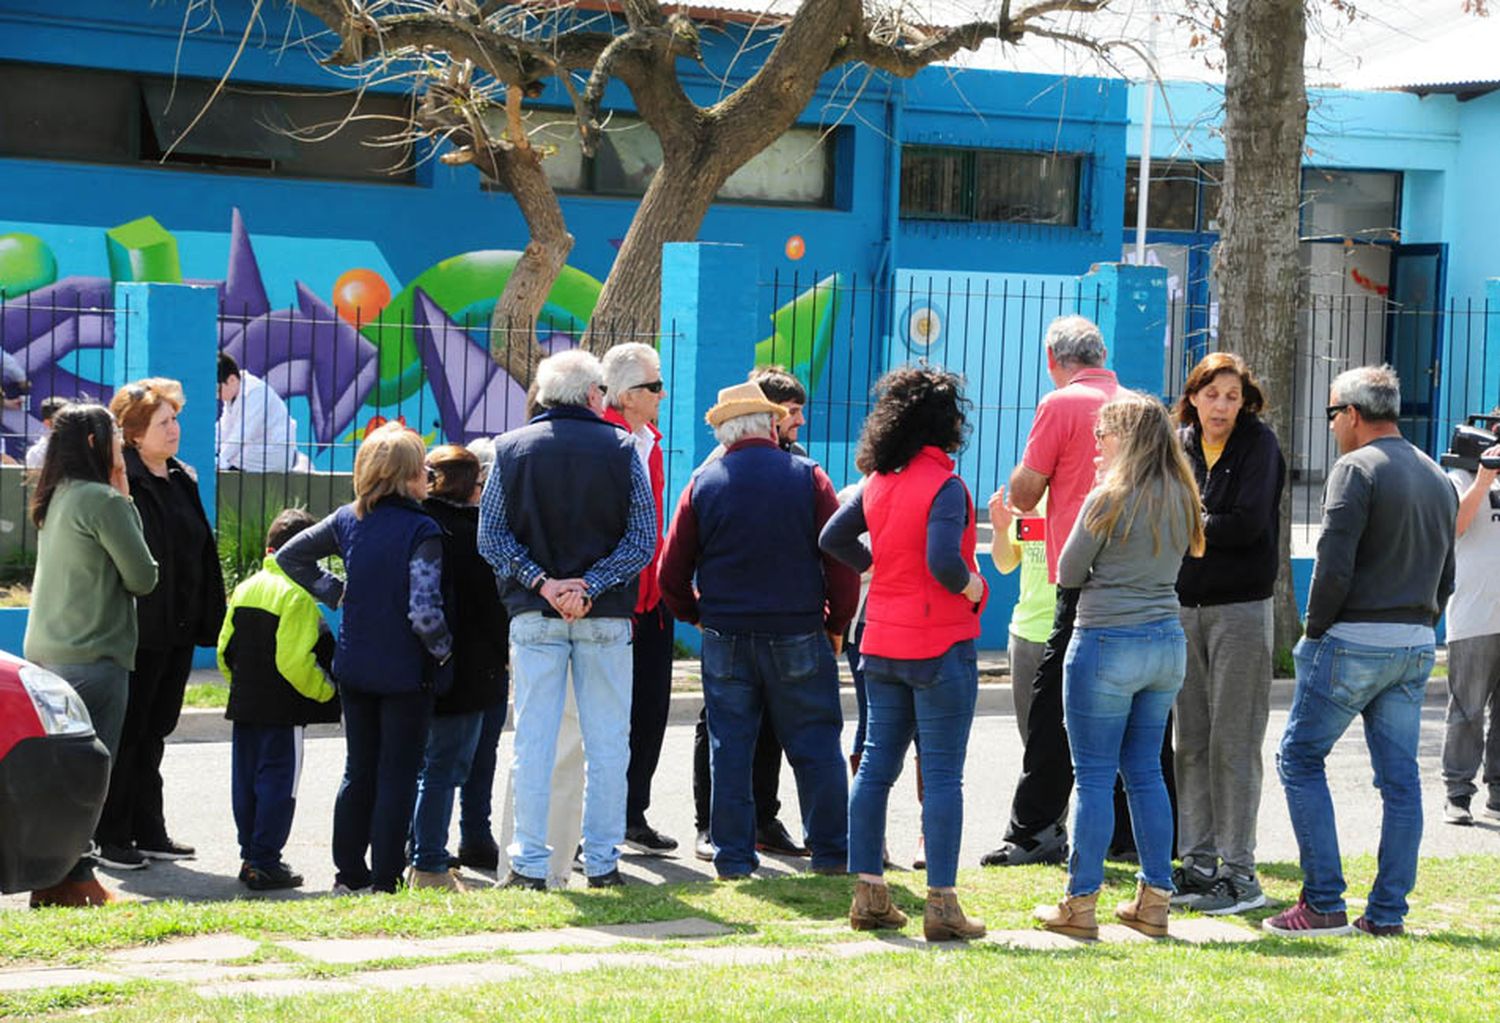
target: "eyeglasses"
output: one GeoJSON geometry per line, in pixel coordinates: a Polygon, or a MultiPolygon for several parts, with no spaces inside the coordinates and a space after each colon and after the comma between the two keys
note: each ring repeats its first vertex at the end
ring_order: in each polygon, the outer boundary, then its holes
{"type": "Polygon", "coordinates": [[[1116,432],[1115,430],[1103,428],[1096,426],[1093,431],[1093,434],[1096,440],[1100,440],[1107,436],[1113,436],[1116,432]]]}
{"type": "Polygon", "coordinates": [[[1338,404],[1328,405],[1325,410],[1327,419],[1330,424],[1341,413],[1347,409],[1352,408],[1358,410],[1360,407],[1353,403],[1342,403],[1338,404]]]}
{"type": "Polygon", "coordinates": [[[664,388],[664,380],[658,379],[654,381],[638,384],[628,389],[641,389],[646,390],[654,394],[658,394],[662,392],[664,388]]]}

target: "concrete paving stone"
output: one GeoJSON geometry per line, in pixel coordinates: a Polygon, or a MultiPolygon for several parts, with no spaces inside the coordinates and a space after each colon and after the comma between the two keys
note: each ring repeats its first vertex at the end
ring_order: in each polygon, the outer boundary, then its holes
{"type": "Polygon", "coordinates": [[[1081,939],[1037,928],[1031,929],[991,931],[983,941],[1011,948],[1042,951],[1063,951],[1081,948],[1095,943],[1087,939],[1081,939]]]}
{"type": "Polygon", "coordinates": [[[37,990],[122,981],[120,976],[95,970],[62,967],[55,968],[20,969],[0,971],[0,992],[37,990]]]}
{"type": "Polygon", "coordinates": [[[261,947],[259,941],[232,934],[215,934],[142,946],[111,954],[110,961],[116,963],[220,961],[241,958],[255,953],[261,947]]]}
{"type": "Polygon", "coordinates": [[[344,980],[301,978],[278,978],[271,979],[203,985],[195,989],[195,993],[204,998],[230,998],[239,997],[280,998],[313,995],[358,993],[363,989],[344,980]]]}
{"type": "Polygon", "coordinates": [[[423,950],[417,954],[437,955],[461,952],[543,952],[564,947],[606,947],[620,943],[622,939],[591,928],[570,927],[552,930],[521,932],[496,932],[427,939],[411,942],[423,950]]]}
{"type": "Polygon", "coordinates": [[[1123,943],[1144,943],[1156,940],[1134,929],[1121,924],[1101,923],[1099,940],[1104,942],[1123,943]]]}
{"type": "Polygon", "coordinates": [[[674,920],[627,924],[603,925],[591,930],[613,936],[622,941],[647,941],[715,937],[734,933],[734,929],[726,925],[702,918],[691,917],[674,920]]]}
{"type": "Polygon", "coordinates": [[[893,935],[887,938],[834,943],[822,947],[821,951],[838,958],[854,958],[874,954],[922,950],[930,947],[928,943],[902,935],[893,935]]]}
{"type": "Polygon", "coordinates": [[[697,965],[722,966],[755,966],[776,964],[798,955],[800,950],[775,947],[743,946],[723,946],[678,950],[677,955],[697,965]]]}
{"type": "Polygon", "coordinates": [[[283,941],[277,943],[282,947],[316,961],[333,964],[352,964],[376,960],[410,958],[429,954],[420,941],[408,939],[370,938],[352,939],[328,939],[283,941]]]}
{"type": "Polygon", "coordinates": [[[408,969],[397,969],[357,973],[345,979],[362,986],[386,990],[399,990],[420,987],[445,988],[459,988],[489,983],[503,982],[531,975],[525,967],[506,962],[466,962],[464,963],[438,964],[408,969]]]}
{"type": "Polygon", "coordinates": [[[112,970],[123,976],[135,979],[159,980],[193,984],[205,984],[219,981],[259,979],[290,973],[296,968],[294,964],[280,962],[237,965],[198,962],[182,963],[111,963],[112,970]]]}
{"type": "Polygon", "coordinates": [[[1196,944],[1236,942],[1250,942],[1260,940],[1263,933],[1252,929],[1247,924],[1211,917],[1182,918],[1169,921],[1170,938],[1196,944]]]}
{"type": "MultiPolygon", "coordinates": [[[[646,953],[605,953],[549,954],[545,953],[516,956],[513,962],[538,971],[556,973],[571,973],[612,966],[630,968],[655,967],[674,967],[686,965],[683,961],[665,956],[646,953]]],[[[695,951],[717,951],[705,949],[695,951]]]]}

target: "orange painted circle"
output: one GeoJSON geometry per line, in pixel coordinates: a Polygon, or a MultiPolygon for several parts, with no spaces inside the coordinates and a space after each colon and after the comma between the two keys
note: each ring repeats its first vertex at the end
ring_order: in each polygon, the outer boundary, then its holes
{"type": "Polygon", "coordinates": [[[356,268],[347,271],[339,277],[335,283],[333,292],[334,306],[339,315],[351,324],[362,325],[372,322],[391,300],[390,287],[377,272],[364,268],[356,268]]]}

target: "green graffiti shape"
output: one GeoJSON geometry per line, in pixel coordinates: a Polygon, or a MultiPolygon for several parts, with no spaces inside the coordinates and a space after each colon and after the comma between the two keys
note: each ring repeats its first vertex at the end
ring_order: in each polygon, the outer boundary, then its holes
{"type": "MultiPolygon", "coordinates": [[[[522,253],[514,250],[484,250],[460,254],[443,260],[422,272],[391,300],[377,320],[362,327],[362,333],[379,348],[379,382],[367,400],[367,407],[389,407],[417,392],[424,380],[418,347],[411,325],[415,289],[420,288],[465,329],[486,326],[495,301],[502,291],[522,253]]],[[[578,330],[589,321],[603,284],[587,273],[565,266],[549,293],[542,320],[558,329],[578,330]]]]}
{"type": "Polygon", "coordinates": [[[13,298],[56,282],[57,274],[56,260],[49,246],[39,237],[27,233],[15,232],[0,235],[0,297],[13,298]]]}
{"type": "Polygon", "coordinates": [[[138,282],[181,283],[182,279],[177,242],[174,236],[153,217],[148,215],[107,230],[105,234],[110,274],[113,282],[138,282]]]}
{"type": "Polygon", "coordinates": [[[778,364],[786,367],[812,390],[816,388],[826,367],[845,286],[842,275],[834,274],[816,283],[772,314],[773,334],[756,345],[755,358],[757,365],[778,364]]]}

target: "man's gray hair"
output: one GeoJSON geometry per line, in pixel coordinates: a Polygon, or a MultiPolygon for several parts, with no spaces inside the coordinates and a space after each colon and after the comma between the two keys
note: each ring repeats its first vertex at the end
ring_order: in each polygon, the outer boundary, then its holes
{"type": "Polygon", "coordinates": [[[725,420],[714,428],[715,438],[726,449],[741,440],[751,437],[769,438],[776,422],[775,418],[770,413],[750,413],[725,420]]]}
{"type": "Polygon", "coordinates": [[[1337,396],[1333,404],[1343,403],[1357,406],[1363,418],[1375,421],[1397,421],[1400,409],[1400,382],[1395,370],[1388,363],[1377,366],[1361,366],[1343,372],[1334,379],[1330,389],[1332,394],[1337,396]]]}
{"type": "Polygon", "coordinates": [[[653,346],[638,342],[630,342],[615,346],[607,351],[602,359],[602,369],[607,390],[606,399],[611,406],[619,408],[624,394],[627,390],[658,378],[660,374],[660,359],[653,346]]]}
{"type": "Polygon", "coordinates": [[[1106,349],[1100,330],[1094,322],[1081,315],[1068,315],[1055,318],[1048,327],[1045,339],[1046,346],[1059,366],[1095,367],[1103,365],[1106,357],[1106,349]]]}
{"type": "Polygon", "coordinates": [[[570,349],[547,357],[538,364],[536,374],[538,404],[546,408],[561,406],[587,406],[590,388],[603,385],[603,370],[597,357],[584,349],[570,349]]]}

